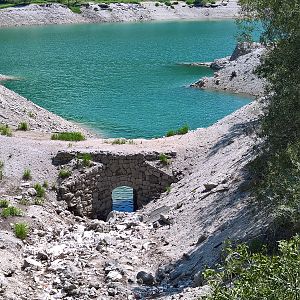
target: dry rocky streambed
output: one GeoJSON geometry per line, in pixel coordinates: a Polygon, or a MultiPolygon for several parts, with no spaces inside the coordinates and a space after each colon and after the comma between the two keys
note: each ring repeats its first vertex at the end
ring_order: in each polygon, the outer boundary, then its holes
{"type": "MultiPolygon", "coordinates": [[[[88,140],[73,143],[50,140],[50,132],[78,130],[78,126],[50,113],[0,85],[0,123],[9,124],[13,129],[13,137],[0,136],[0,160],[4,162],[3,177],[0,183],[0,198],[9,200],[11,205],[19,207],[23,212],[22,216],[0,217],[0,299],[11,300],[81,299],[195,299],[209,292],[209,287],[204,285],[200,274],[205,266],[215,264],[219,259],[225,240],[241,241],[264,235],[268,222],[250,202],[249,187],[250,178],[245,166],[253,159],[254,149],[260,141],[256,134],[258,118],[262,115],[263,98],[254,101],[208,128],[195,130],[184,135],[150,140],[141,139],[119,145],[87,134],[88,140]],[[141,155],[147,166],[174,177],[170,187],[154,197],[148,204],[142,203],[135,213],[110,212],[105,220],[91,219],[89,215],[90,209],[80,210],[82,194],[78,193],[76,208],[56,195],[59,190],[78,175],[84,181],[83,175],[95,169],[95,163],[78,171],[72,158],[58,164],[53,159],[61,152],[67,156],[71,153],[91,153],[93,158],[98,153],[119,156],[141,155]],[[27,222],[30,227],[29,236],[23,241],[15,237],[11,225],[17,222],[27,222]],[[33,184],[48,182],[44,204],[35,202],[36,191],[33,184]],[[73,170],[72,177],[63,180],[58,178],[60,169],[66,167],[73,170]],[[171,153],[168,165],[162,165],[158,158],[160,153],[171,153]],[[30,125],[30,131],[22,132],[16,130],[21,119],[30,125]],[[26,181],[21,178],[26,168],[31,170],[32,178],[26,181]]],[[[239,48],[239,54],[233,58],[215,62],[220,69],[212,79],[205,79],[195,86],[223,89],[230,80],[230,91],[261,94],[263,83],[251,73],[259,61],[258,56],[263,55],[263,50],[257,46],[252,54],[239,48]]]]}

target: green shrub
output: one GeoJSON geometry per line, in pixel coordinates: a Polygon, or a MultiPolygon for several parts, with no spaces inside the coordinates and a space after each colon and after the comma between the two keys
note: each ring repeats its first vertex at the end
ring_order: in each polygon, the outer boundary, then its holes
{"type": "Polygon", "coordinates": [[[9,206],[10,202],[9,201],[5,199],[1,199],[0,202],[0,207],[3,208],[7,208],[9,206]]]}
{"type": "Polygon", "coordinates": [[[207,0],[194,0],[194,6],[200,7],[205,5],[211,1],[207,0]]]}
{"type": "Polygon", "coordinates": [[[31,170],[29,169],[25,169],[23,173],[23,177],[22,175],[23,180],[31,180],[32,179],[31,170]]]}
{"type": "Polygon", "coordinates": [[[73,13],[80,14],[81,12],[80,6],[69,6],[69,8],[73,13]]]}
{"type": "Polygon", "coordinates": [[[29,232],[29,228],[28,224],[24,223],[18,223],[14,224],[14,232],[17,238],[24,240],[27,237],[29,232]]]}
{"type": "Polygon", "coordinates": [[[156,7],[160,6],[160,4],[161,3],[157,2],[155,4],[156,7]]]}
{"type": "Polygon", "coordinates": [[[245,244],[238,245],[235,249],[231,247],[226,248],[228,254],[223,265],[219,265],[216,269],[208,269],[203,273],[205,281],[212,287],[212,293],[206,297],[200,299],[213,300],[232,300],[243,299],[252,300],[263,299],[270,300],[274,299],[279,300],[288,300],[299,299],[300,295],[300,283],[299,279],[300,269],[300,236],[296,236],[289,241],[279,241],[279,251],[277,255],[268,255],[264,252],[252,253],[245,244]]]}
{"type": "Polygon", "coordinates": [[[176,132],[173,130],[169,130],[166,134],[167,137],[170,137],[176,135],[176,132]]]}
{"type": "Polygon", "coordinates": [[[126,144],[126,139],[116,139],[115,140],[114,139],[112,143],[113,145],[116,144],[121,145],[122,144],[126,144]]]}
{"type": "Polygon", "coordinates": [[[12,136],[12,132],[9,126],[7,125],[1,125],[0,123],[0,134],[3,135],[11,137],[12,136]]]}
{"type": "Polygon", "coordinates": [[[168,165],[170,163],[169,158],[166,154],[162,153],[160,153],[159,158],[160,163],[164,165],[168,165]]]}
{"type": "Polygon", "coordinates": [[[62,180],[63,179],[67,178],[71,176],[71,171],[67,169],[61,169],[59,172],[59,176],[62,180]]]}
{"type": "Polygon", "coordinates": [[[23,212],[18,208],[14,206],[10,206],[3,208],[3,209],[1,213],[2,217],[5,217],[6,218],[10,216],[22,216],[23,212]]]}
{"type": "Polygon", "coordinates": [[[166,137],[170,137],[176,135],[182,135],[186,134],[189,130],[189,126],[186,124],[182,126],[182,127],[175,131],[176,130],[170,130],[166,133],[166,137]]]}
{"type": "Polygon", "coordinates": [[[193,5],[194,4],[194,0],[187,0],[186,3],[188,5],[193,5]]]}
{"type": "Polygon", "coordinates": [[[41,184],[37,183],[33,186],[36,191],[37,192],[36,197],[41,198],[43,198],[44,197],[46,192],[44,187],[41,184]]]}
{"type": "Polygon", "coordinates": [[[51,139],[54,140],[72,141],[81,141],[85,140],[85,137],[82,133],[78,132],[60,132],[62,133],[58,133],[52,134],[51,139]]]}
{"type": "Polygon", "coordinates": [[[166,2],[165,3],[166,6],[171,6],[171,2],[168,1],[166,2]]]}
{"type": "Polygon", "coordinates": [[[83,166],[88,167],[92,164],[91,163],[92,158],[91,154],[87,153],[83,153],[85,154],[79,154],[77,155],[77,159],[80,159],[82,162],[83,166]]]}
{"type": "Polygon", "coordinates": [[[180,128],[177,130],[177,134],[179,135],[183,135],[187,133],[188,133],[189,129],[189,126],[186,124],[184,125],[180,128]]]}
{"type": "Polygon", "coordinates": [[[167,186],[165,190],[168,195],[171,191],[171,186],[167,186]]]}
{"type": "Polygon", "coordinates": [[[254,190],[258,205],[269,211],[275,218],[273,229],[274,229],[274,234],[283,230],[290,232],[290,236],[300,231],[300,214],[299,210],[300,188],[300,142],[289,145],[286,149],[279,150],[278,148],[276,155],[273,154],[258,156],[251,165],[251,169],[254,180],[254,190]]]}
{"type": "Polygon", "coordinates": [[[25,131],[29,130],[29,127],[27,123],[25,122],[21,122],[18,126],[18,130],[25,131]]]}
{"type": "Polygon", "coordinates": [[[172,5],[178,5],[178,1],[174,1],[176,2],[172,2],[172,5]]]}

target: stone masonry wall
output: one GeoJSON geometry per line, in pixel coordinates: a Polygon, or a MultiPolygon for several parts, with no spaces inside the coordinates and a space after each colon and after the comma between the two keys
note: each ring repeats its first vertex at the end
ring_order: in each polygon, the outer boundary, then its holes
{"type": "MultiPolygon", "coordinates": [[[[75,171],[71,177],[63,181],[58,191],[58,200],[63,200],[67,203],[69,210],[73,211],[75,214],[92,218],[105,219],[112,209],[112,192],[116,187],[123,186],[128,186],[133,188],[135,197],[135,206],[137,209],[142,207],[161,193],[165,191],[167,186],[176,181],[176,179],[172,174],[168,174],[167,170],[163,170],[150,163],[145,159],[154,160],[159,158],[157,154],[150,155],[148,154],[128,154],[102,153],[91,153],[93,161],[92,167],[75,171]]],[[[59,153],[54,159],[55,164],[68,163],[77,156],[69,153],[59,153]]]]}

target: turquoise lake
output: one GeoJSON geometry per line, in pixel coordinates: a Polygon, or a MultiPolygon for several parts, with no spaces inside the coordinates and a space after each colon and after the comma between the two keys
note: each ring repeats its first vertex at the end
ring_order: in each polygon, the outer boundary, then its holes
{"type": "Polygon", "coordinates": [[[198,90],[189,88],[189,84],[204,76],[209,76],[213,74],[209,69],[182,65],[180,63],[187,62],[211,61],[216,58],[223,57],[231,54],[236,44],[235,37],[237,29],[234,21],[204,21],[200,22],[166,22],[115,24],[94,24],[9,28],[0,30],[0,73],[21,78],[21,80],[4,83],[7,87],[30,99],[37,104],[63,117],[84,124],[106,137],[147,138],[162,136],[170,129],[175,129],[186,123],[193,129],[208,126],[249,102],[249,98],[223,93],[198,90]]]}

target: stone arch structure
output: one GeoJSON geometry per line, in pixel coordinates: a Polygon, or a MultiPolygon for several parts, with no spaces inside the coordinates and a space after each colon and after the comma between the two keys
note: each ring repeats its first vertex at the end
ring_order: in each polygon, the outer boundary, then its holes
{"type": "MultiPolygon", "coordinates": [[[[78,215],[101,219],[105,220],[107,216],[112,209],[112,192],[116,187],[124,185],[133,188],[136,202],[136,209],[139,209],[166,190],[166,187],[176,180],[174,176],[166,171],[156,166],[153,161],[158,159],[158,154],[121,154],[97,152],[99,153],[91,153],[93,160],[93,166],[89,168],[79,170],[74,172],[74,175],[62,183],[58,191],[58,200],[62,200],[66,201],[69,209],[78,215]]],[[[59,164],[69,163],[76,155],[69,154],[65,157],[60,153],[53,161],[59,164]]]]}

